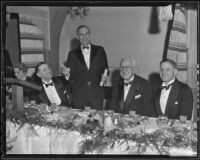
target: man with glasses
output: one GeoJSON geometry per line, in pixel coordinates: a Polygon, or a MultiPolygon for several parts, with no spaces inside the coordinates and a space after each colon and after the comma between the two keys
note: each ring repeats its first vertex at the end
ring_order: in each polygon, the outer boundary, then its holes
{"type": "Polygon", "coordinates": [[[117,112],[126,114],[130,111],[135,111],[137,115],[138,114],[143,115],[150,116],[151,112],[152,100],[150,90],[151,92],[149,85],[148,86],[148,81],[134,73],[135,64],[135,60],[131,58],[122,58],[120,64],[120,72],[121,78],[119,81],[116,86],[114,86],[112,97],[112,102],[111,100],[112,105],[111,109],[117,112]]]}

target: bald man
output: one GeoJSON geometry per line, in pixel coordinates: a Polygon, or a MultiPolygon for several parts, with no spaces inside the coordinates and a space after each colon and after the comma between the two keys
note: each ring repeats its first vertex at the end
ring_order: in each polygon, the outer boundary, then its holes
{"type": "Polygon", "coordinates": [[[135,112],[140,115],[151,116],[151,109],[152,105],[151,90],[147,80],[135,74],[134,69],[136,64],[134,59],[130,58],[122,58],[120,64],[120,72],[121,78],[118,82],[116,86],[114,86],[113,92],[112,94],[111,109],[115,111],[116,112],[127,114],[130,110],[135,112]]]}

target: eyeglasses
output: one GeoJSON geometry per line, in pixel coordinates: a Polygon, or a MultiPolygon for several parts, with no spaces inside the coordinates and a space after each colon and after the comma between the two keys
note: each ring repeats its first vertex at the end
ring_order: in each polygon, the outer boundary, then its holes
{"type": "Polygon", "coordinates": [[[136,67],[126,66],[120,66],[120,67],[121,70],[126,69],[131,69],[136,67]]]}

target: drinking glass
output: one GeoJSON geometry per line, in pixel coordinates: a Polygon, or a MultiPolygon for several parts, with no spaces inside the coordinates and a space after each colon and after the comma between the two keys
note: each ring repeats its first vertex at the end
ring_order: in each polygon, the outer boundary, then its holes
{"type": "Polygon", "coordinates": [[[129,113],[130,116],[133,117],[136,115],[136,111],[130,110],[129,113]]]}
{"type": "Polygon", "coordinates": [[[84,107],[86,111],[88,111],[92,108],[90,106],[86,106],[84,107]]]}
{"type": "Polygon", "coordinates": [[[187,116],[181,115],[179,117],[181,122],[186,122],[187,118],[187,116]]]}

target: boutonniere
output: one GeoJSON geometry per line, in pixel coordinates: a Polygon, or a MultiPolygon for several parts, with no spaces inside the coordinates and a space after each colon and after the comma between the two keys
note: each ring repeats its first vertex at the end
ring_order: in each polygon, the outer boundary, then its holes
{"type": "Polygon", "coordinates": [[[137,99],[141,97],[141,94],[139,94],[135,96],[135,99],[137,99]]]}
{"type": "Polygon", "coordinates": [[[175,104],[176,105],[179,103],[176,101],[175,104]]]}

